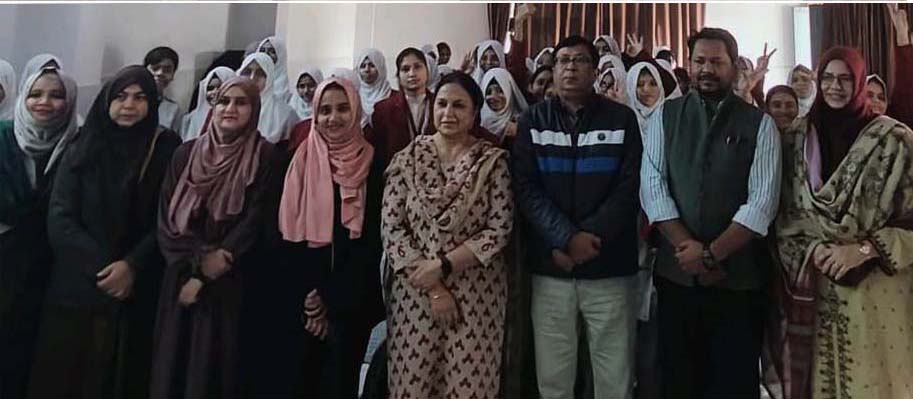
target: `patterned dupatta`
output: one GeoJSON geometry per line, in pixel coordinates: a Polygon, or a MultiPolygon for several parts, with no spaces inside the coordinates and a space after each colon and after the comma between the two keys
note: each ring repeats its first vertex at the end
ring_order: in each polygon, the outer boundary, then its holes
{"type": "Polygon", "coordinates": [[[431,138],[424,140],[414,140],[411,150],[412,161],[415,168],[412,176],[414,189],[418,191],[425,200],[423,210],[428,218],[436,222],[434,227],[442,231],[455,232],[461,227],[464,217],[479,197],[487,192],[485,185],[499,157],[503,153],[488,142],[480,139],[456,161],[451,174],[445,173],[433,141],[431,138]]]}
{"type": "Polygon", "coordinates": [[[809,398],[818,309],[820,275],[811,262],[812,252],[818,244],[828,243],[845,244],[870,239],[883,259],[877,270],[889,276],[913,264],[913,234],[909,227],[913,217],[913,130],[891,118],[883,116],[877,118],[864,127],[848,153],[829,179],[822,181],[815,151],[815,132],[809,133],[810,125],[805,117],[793,125],[793,130],[782,136],[784,170],[779,214],[775,223],[776,245],[775,257],[779,262],[773,283],[774,299],[774,316],[768,327],[764,360],[768,383],[774,383],[785,399],[809,398]]]}

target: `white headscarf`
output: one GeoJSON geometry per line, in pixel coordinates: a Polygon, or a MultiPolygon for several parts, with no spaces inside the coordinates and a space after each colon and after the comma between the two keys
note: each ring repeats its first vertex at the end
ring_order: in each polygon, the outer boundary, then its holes
{"type": "Polygon", "coordinates": [[[616,68],[610,68],[600,73],[599,77],[594,84],[594,88],[598,94],[602,94],[601,86],[600,84],[606,75],[612,75],[614,80],[613,89],[619,92],[625,104],[628,100],[626,87],[627,87],[626,75],[623,69],[616,68]]]}
{"type": "Polygon", "coordinates": [[[621,49],[618,43],[612,36],[608,35],[600,35],[594,40],[593,44],[596,45],[597,42],[601,40],[605,41],[609,47],[609,53],[613,55],[620,56],[621,54],[621,49]]]}
{"type": "Polygon", "coordinates": [[[294,109],[301,121],[312,118],[313,112],[313,105],[297,93],[297,88],[298,82],[302,76],[307,75],[311,77],[318,86],[323,80],[323,75],[320,69],[310,66],[305,66],[299,72],[295,81],[294,92],[289,102],[290,106],[294,109]]]}
{"type": "Polygon", "coordinates": [[[599,60],[597,70],[600,71],[604,71],[603,69],[604,67],[611,68],[615,68],[619,69],[624,72],[626,72],[626,69],[624,63],[620,57],[616,55],[610,54],[602,56],[599,60]]]}
{"type": "Polygon", "coordinates": [[[662,113],[657,111],[666,100],[665,93],[660,72],[652,64],[645,62],[639,62],[633,66],[627,75],[627,93],[629,101],[629,106],[635,111],[641,130],[641,134],[643,134],[647,126],[655,116],[662,113]],[[656,82],[658,89],[659,95],[655,104],[649,107],[643,104],[637,97],[637,87],[639,76],[644,68],[650,73],[656,82]]]}
{"type": "Polygon", "coordinates": [[[52,68],[47,68],[34,73],[23,81],[23,89],[16,99],[15,113],[13,127],[16,140],[19,147],[22,151],[32,158],[51,154],[44,172],[51,169],[75,135],[78,127],[76,111],[77,86],[74,80],[60,71],[52,68]],[[39,124],[27,109],[26,102],[28,95],[37,79],[44,74],[53,74],[57,76],[64,87],[66,100],[66,110],[54,119],[45,123],[39,124]]]}
{"type": "MultiPolygon", "coordinates": [[[[353,87],[357,92],[361,92],[361,83],[357,73],[354,70],[346,68],[333,68],[328,74],[327,78],[335,77],[347,80],[352,83],[353,87]]],[[[367,116],[362,105],[362,113],[361,111],[362,118],[361,123],[362,127],[368,126],[372,120],[367,116]]]]}
{"type": "Polygon", "coordinates": [[[503,46],[499,41],[492,40],[488,40],[478,43],[476,50],[476,62],[472,75],[475,81],[479,84],[481,84],[485,73],[481,67],[481,62],[482,56],[486,50],[491,49],[494,51],[499,60],[499,68],[507,68],[503,46]]]}
{"type": "MultiPolygon", "coordinates": [[[[799,117],[805,116],[809,111],[814,103],[817,95],[817,85],[816,80],[814,77],[814,71],[811,71],[812,75],[810,80],[811,86],[809,96],[805,98],[799,97],[798,99],[799,117]]],[[[792,84],[793,76],[800,68],[810,70],[810,69],[801,64],[795,66],[790,72],[788,78],[787,85],[794,88],[792,84]]],[[[796,91],[797,95],[798,96],[798,91],[796,91]]]]}
{"type": "Polygon", "coordinates": [[[887,87],[888,87],[885,81],[877,74],[871,74],[866,77],[866,84],[868,84],[874,81],[881,85],[883,89],[885,92],[886,98],[887,96],[887,87]]]}
{"type": "Polygon", "coordinates": [[[373,114],[374,106],[376,103],[388,98],[392,90],[389,82],[387,78],[387,71],[384,54],[375,48],[371,48],[364,51],[356,60],[355,70],[359,70],[362,64],[366,59],[373,63],[377,70],[378,75],[376,79],[372,84],[368,84],[363,81],[359,72],[358,77],[360,87],[359,92],[363,110],[369,119],[373,114]]]}
{"type": "Polygon", "coordinates": [[[276,53],[277,59],[274,63],[275,74],[272,76],[273,82],[273,90],[276,95],[283,99],[283,102],[288,101],[292,95],[292,91],[288,81],[287,60],[287,52],[285,44],[281,38],[275,36],[271,36],[262,40],[255,51],[260,52],[267,43],[271,44],[276,53]]]}
{"type": "Polygon", "coordinates": [[[437,60],[429,54],[425,53],[426,62],[428,71],[428,80],[426,85],[429,90],[434,91],[440,81],[442,76],[440,72],[437,64],[437,60]]]}
{"type": "Polygon", "coordinates": [[[554,47],[544,47],[533,59],[527,58],[526,61],[526,66],[530,73],[534,73],[537,68],[539,67],[539,63],[541,59],[545,54],[549,54],[554,55],[554,47]]]}
{"type": "Polygon", "coordinates": [[[275,143],[288,138],[290,131],[298,121],[297,114],[288,104],[273,88],[274,76],[276,72],[271,57],[258,51],[247,56],[238,71],[239,75],[251,62],[256,62],[266,75],[266,81],[261,94],[261,105],[258,129],[261,135],[270,143],[275,143]]]}
{"type": "Polygon", "coordinates": [[[0,121],[5,120],[12,120],[14,113],[15,105],[17,98],[17,85],[15,71],[11,64],[4,60],[0,59],[0,87],[2,87],[5,97],[0,103],[0,121]]]}
{"type": "Polygon", "coordinates": [[[438,76],[443,77],[455,71],[454,70],[453,68],[447,65],[439,65],[437,66],[438,70],[438,76]]]}
{"type": "Polygon", "coordinates": [[[639,62],[633,65],[628,73],[627,83],[628,87],[628,104],[637,116],[637,122],[640,126],[640,132],[642,136],[647,128],[647,124],[657,115],[661,115],[661,112],[656,112],[666,100],[666,91],[663,87],[663,80],[655,66],[647,62],[639,62]],[[656,104],[651,107],[646,106],[637,99],[637,80],[640,79],[640,74],[645,68],[653,77],[659,90],[659,96],[656,100],[656,104]]]}
{"type": "Polygon", "coordinates": [[[43,69],[46,64],[52,61],[56,63],[59,69],[63,69],[63,65],[58,57],[54,55],[46,53],[40,54],[33,57],[27,62],[20,75],[21,79],[19,88],[19,92],[24,92],[23,87],[27,79],[32,75],[43,69]]]}
{"type": "Polygon", "coordinates": [[[210,82],[213,78],[217,78],[223,83],[232,77],[236,76],[236,73],[228,67],[220,66],[210,71],[198,84],[197,107],[191,112],[183,117],[180,134],[184,142],[197,138],[201,133],[209,113],[212,108],[211,104],[207,101],[207,89],[210,82]]]}
{"type": "Polygon", "coordinates": [[[426,54],[432,55],[433,58],[437,59],[437,56],[438,58],[436,46],[435,46],[431,44],[426,44],[422,46],[421,46],[420,50],[426,54]]]}
{"type": "Polygon", "coordinates": [[[487,93],[488,86],[494,81],[499,85],[506,98],[505,107],[499,111],[494,111],[488,106],[487,101],[483,103],[481,111],[481,125],[497,136],[502,137],[508,124],[528,108],[528,105],[520,89],[508,71],[502,68],[492,68],[484,75],[482,86],[483,93],[487,93]]]}

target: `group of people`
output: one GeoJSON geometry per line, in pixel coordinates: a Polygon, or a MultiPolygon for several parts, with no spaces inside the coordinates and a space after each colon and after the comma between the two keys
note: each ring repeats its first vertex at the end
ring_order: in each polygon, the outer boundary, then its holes
{"type": "MultiPolygon", "coordinates": [[[[271,36],[256,44],[238,67],[213,67],[199,83],[195,109],[186,115],[164,94],[178,66],[178,55],[166,46],[150,51],[142,65],[126,66],[104,84],[84,118],[76,112],[77,85],[54,55],[35,56],[16,81],[10,64],[0,61],[0,361],[0,396],[4,398],[355,398],[371,329],[386,319],[384,398],[517,398],[509,388],[530,383],[541,398],[572,398],[581,373],[589,376],[593,398],[760,398],[761,385],[779,398],[906,398],[913,394],[913,180],[913,76],[898,72],[891,94],[883,79],[867,75],[864,58],[853,48],[835,47],[823,53],[816,71],[797,65],[786,84],[763,93],[763,79],[772,50],[753,63],[740,55],[736,40],[726,30],[707,27],[689,37],[687,68],[678,68],[668,47],[647,53],[640,38],[629,36],[625,51],[610,37],[566,37],[529,60],[521,49],[506,55],[499,41],[480,42],[458,68],[450,68],[447,44],[403,49],[395,58],[396,89],[388,82],[385,55],[371,48],[354,59],[353,68],[327,71],[306,67],[289,83],[282,39],[271,36]],[[529,368],[532,381],[512,381],[529,368]]],[[[896,31],[897,72],[913,67],[913,39],[903,11],[888,7],[896,31]]]]}

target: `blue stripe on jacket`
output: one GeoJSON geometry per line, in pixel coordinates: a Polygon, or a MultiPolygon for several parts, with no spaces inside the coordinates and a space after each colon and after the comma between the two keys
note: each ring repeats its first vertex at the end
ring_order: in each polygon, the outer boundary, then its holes
{"type": "Polygon", "coordinates": [[[571,173],[575,172],[579,174],[600,173],[613,173],[617,171],[620,166],[620,157],[587,157],[576,160],[562,157],[556,157],[538,156],[537,160],[540,172],[545,173],[571,173]]]}

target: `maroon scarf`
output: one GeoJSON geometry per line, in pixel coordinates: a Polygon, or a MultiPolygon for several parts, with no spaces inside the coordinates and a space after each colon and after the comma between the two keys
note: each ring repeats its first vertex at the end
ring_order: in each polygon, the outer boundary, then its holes
{"type": "Polygon", "coordinates": [[[847,47],[834,47],[827,51],[820,60],[817,75],[817,96],[809,114],[809,120],[815,127],[819,138],[822,158],[822,179],[826,181],[844,158],[861,130],[876,117],[870,110],[867,104],[865,91],[867,74],[865,61],[861,54],[855,49],[847,47]],[[832,109],[825,101],[821,79],[828,64],[834,60],[842,60],[849,66],[854,80],[852,97],[850,102],[844,107],[840,109],[832,109]]]}

